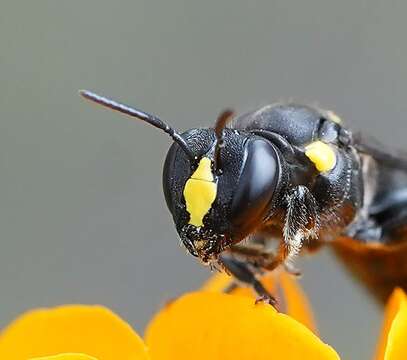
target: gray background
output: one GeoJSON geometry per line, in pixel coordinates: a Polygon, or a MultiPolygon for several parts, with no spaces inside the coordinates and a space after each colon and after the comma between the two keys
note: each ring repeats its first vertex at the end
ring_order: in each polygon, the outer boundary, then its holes
{"type": "MultiPolygon", "coordinates": [[[[208,276],[208,270],[202,267],[180,247],[161,192],[161,170],[163,158],[170,143],[159,131],[84,102],[76,95],[79,88],[90,88],[153,112],[180,129],[212,124],[219,111],[226,106],[234,106],[239,113],[275,101],[292,99],[336,110],[353,128],[362,129],[388,143],[405,146],[407,101],[406,32],[405,18],[407,3],[400,1],[290,1],[284,0],[242,1],[140,1],[10,1],[2,0],[0,17],[0,167],[1,171],[0,202],[1,249],[0,254],[0,326],[4,325],[22,311],[33,307],[75,302],[104,304],[116,310],[140,331],[150,316],[164,300],[196,287],[208,276]]],[[[305,273],[302,283],[312,300],[318,319],[322,337],[339,351],[345,359],[365,359],[372,353],[381,321],[381,312],[326,252],[299,262],[305,273]]]]}

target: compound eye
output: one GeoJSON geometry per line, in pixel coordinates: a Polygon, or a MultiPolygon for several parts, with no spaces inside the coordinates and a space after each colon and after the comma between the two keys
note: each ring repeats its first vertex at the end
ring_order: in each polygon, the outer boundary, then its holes
{"type": "Polygon", "coordinates": [[[167,205],[172,214],[173,208],[173,191],[174,181],[172,175],[172,170],[175,164],[175,159],[177,151],[177,147],[174,143],[170,148],[167,154],[163,169],[163,173],[162,180],[164,194],[167,205]]]}
{"type": "Polygon", "coordinates": [[[272,144],[266,140],[260,139],[255,139],[248,142],[245,149],[246,153],[245,159],[242,165],[242,171],[235,191],[233,197],[231,209],[232,220],[235,226],[244,227],[249,227],[260,220],[272,199],[280,177],[280,167],[278,155],[272,144]]]}

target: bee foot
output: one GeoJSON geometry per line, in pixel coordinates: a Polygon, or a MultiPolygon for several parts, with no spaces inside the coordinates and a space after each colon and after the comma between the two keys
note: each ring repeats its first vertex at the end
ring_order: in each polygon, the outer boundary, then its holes
{"type": "Polygon", "coordinates": [[[277,309],[278,302],[277,301],[272,295],[268,294],[264,294],[262,295],[257,297],[255,301],[255,304],[264,303],[272,306],[277,309]]]}

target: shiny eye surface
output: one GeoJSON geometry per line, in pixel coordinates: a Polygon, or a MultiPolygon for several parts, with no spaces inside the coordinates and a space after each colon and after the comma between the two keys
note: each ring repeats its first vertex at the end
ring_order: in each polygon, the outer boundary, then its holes
{"type": "Polygon", "coordinates": [[[264,211],[270,203],[276,188],[280,175],[280,168],[279,159],[276,150],[270,142],[262,139],[251,140],[247,143],[245,151],[245,159],[242,165],[242,170],[233,198],[231,210],[232,220],[235,226],[241,226],[248,227],[260,217],[264,215],[264,211]]]}

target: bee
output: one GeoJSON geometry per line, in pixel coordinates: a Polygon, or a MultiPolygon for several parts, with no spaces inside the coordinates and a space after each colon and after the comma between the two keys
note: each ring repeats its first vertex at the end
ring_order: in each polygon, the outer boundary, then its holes
{"type": "Polygon", "coordinates": [[[284,266],[291,273],[298,274],[292,263],[294,258],[303,251],[314,251],[324,245],[332,247],[354,275],[360,279],[380,301],[384,302],[395,286],[407,287],[407,161],[401,156],[352,133],[333,112],[298,104],[281,104],[269,105],[235,118],[233,111],[227,109],[221,113],[212,128],[197,128],[180,133],[155,116],[83,89],[80,94],[87,99],[155,126],[169,135],[173,141],[165,160],[163,171],[163,188],[166,202],[181,240],[188,252],[205,264],[221,268],[233,275],[236,280],[254,288],[260,299],[275,305],[275,300],[262,285],[257,276],[284,266]]]}

